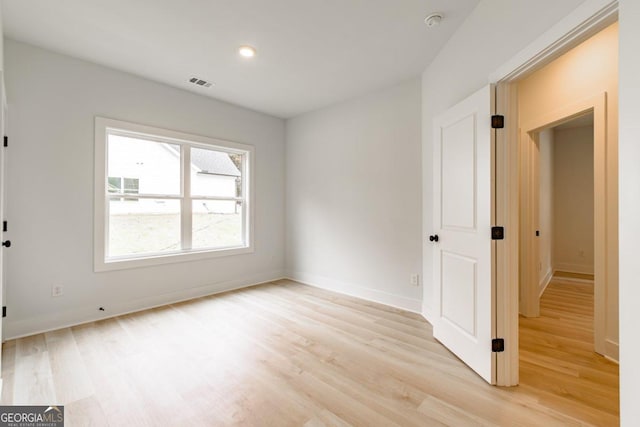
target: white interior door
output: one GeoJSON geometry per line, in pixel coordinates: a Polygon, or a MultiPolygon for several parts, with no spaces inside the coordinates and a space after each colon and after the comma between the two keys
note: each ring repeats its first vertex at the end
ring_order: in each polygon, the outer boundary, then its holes
{"type": "Polygon", "coordinates": [[[491,108],[493,96],[492,86],[487,86],[438,117],[434,121],[435,140],[434,161],[434,233],[430,238],[434,245],[434,277],[436,302],[437,306],[434,325],[434,337],[448,348],[489,383],[495,384],[496,359],[491,347],[494,328],[494,303],[492,277],[492,242],[491,238],[492,210],[491,108]]]}

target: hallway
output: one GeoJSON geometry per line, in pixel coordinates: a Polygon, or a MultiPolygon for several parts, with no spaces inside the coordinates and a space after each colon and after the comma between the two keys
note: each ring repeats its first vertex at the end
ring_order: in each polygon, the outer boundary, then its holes
{"type": "Polygon", "coordinates": [[[619,425],[619,370],[618,365],[593,352],[593,283],[566,280],[555,276],[541,298],[541,316],[537,318],[520,317],[520,387],[531,391],[540,397],[540,402],[581,420],[598,425],[608,426],[619,425]]]}

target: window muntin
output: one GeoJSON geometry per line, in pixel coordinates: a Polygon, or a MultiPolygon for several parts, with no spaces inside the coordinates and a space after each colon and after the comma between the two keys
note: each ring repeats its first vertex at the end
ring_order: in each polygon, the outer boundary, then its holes
{"type": "Polygon", "coordinates": [[[216,140],[100,118],[96,118],[96,248],[95,266],[98,271],[240,253],[252,251],[250,188],[252,147],[240,144],[216,140]]]}

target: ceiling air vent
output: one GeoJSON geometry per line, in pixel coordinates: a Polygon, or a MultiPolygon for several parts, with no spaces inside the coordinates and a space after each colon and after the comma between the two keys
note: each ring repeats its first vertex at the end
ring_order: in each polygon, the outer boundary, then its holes
{"type": "Polygon", "coordinates": [[[194,77],[193,77],[188,81],[196,85],[208,88],[209,86],[210,88],[213,84],[213,83],[194,77]]]}

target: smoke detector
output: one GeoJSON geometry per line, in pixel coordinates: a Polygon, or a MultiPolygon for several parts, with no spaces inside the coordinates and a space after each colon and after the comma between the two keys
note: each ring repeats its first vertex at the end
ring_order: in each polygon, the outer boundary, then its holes
{"type": "Polygon", "coordinates": [[[433,13],[429,15],[424,19],[425,24],[429,27],[435,27],[439,25],[444,17],[442,13],[433,13]]]}
{"type": "Polygon", "coordinates": [[[208,88],[212,86],[214,83],[203,80],[196,77],[193,77],[189,79],[189,82],[195,84],[195,85],[208,88]]]}

